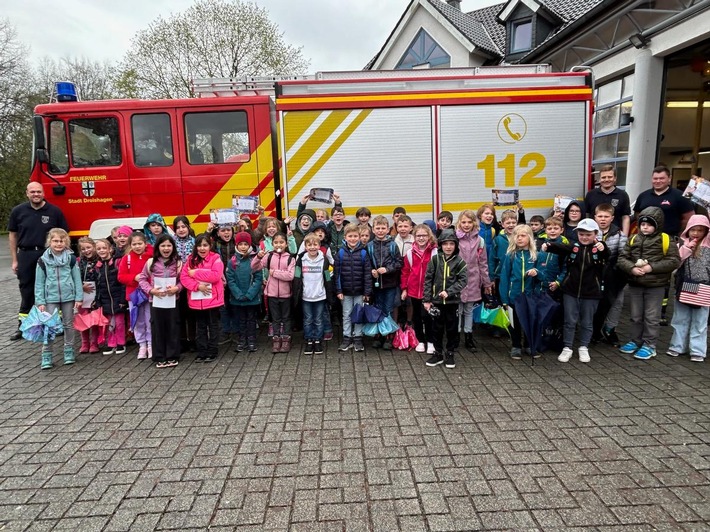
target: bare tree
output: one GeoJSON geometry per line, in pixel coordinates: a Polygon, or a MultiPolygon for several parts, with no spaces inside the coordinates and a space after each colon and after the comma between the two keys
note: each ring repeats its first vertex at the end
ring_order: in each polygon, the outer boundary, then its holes
{"type": "Polygon", "coordinates": [[[124,58],[120,76],[127,92],[149,98],[175,98],[192,96],[191,80],[196,78],[268,75],[295,75],[304,73],[310,63],[303,58],[301,49],[287,44],[277,25],[270,21],[267,10],[251,2],[240,0],[197,0],[195,4],[182,13],[172,15],[168,20],[158,17],[144,30],[139,31],[132,40],[131,48],[124,58]]]}
{"type": "Polygon", "coordinates": [[[0,95],[0,170],[0,225],[5,228],[11,208],[23,199],[23,191],[29,175],[32,143],[32,130],[31,125],[32,107],[37,101],[33,90],[31,70],[26,60],[28,48],[18,41],[15,29],[7,19],[0,19],[0,95]]]}
{"type": "Polygon", "coordinates": [[[93,61],[83,57],[71,58],[67,57],[57,60],[45,56],[39,63],[36,71],[37,85],[49,97],[52,93],[55,81],[72,81],[76,86],[81,100],[98,100],[114,98],[118,96],[118,92],[115,86],[115,79],[117,67],[114,63],[93,61]]]}

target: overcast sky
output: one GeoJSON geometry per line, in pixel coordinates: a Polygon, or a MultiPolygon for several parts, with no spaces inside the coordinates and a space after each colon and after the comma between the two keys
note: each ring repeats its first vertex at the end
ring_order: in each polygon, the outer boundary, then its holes
{"type": "MultiPolygon", "coordinates": [[[[128,49],[133,35],[160,15],[167,19],[171,13],[183,11],[192,4],[192,0],[24,0],[12,2],[7,0],[0,17],[7,17],[17,30],[19,40],[31,48],[30,52],[33,62],[46,55],[58,60],[63,57],[85,57],[92,60],[119,61],[128,49]]],[[[304,57],[310,60],[310,72],[333,70],[359,70],[377,53],[409,4],[409,0],[257,0],[257,4],[267,9],[273,22],[279,26],[287,43],[302,47],[304,57]]],[[[470,11],[496,3],[496,0],[463,0],[461,10],[470,11]]]]}

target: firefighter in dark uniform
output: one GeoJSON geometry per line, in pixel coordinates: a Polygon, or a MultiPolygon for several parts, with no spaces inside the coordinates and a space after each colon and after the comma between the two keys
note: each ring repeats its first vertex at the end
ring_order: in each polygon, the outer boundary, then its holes
{"type": "MultiPolygon", "coordinates": [[[[47,203],[44,198],[44,190],[41,184],[32,182],[27,185],[26,192],[29,201],[14,207],[10,214],[8,225],[10,251],[12,260],[12,268],[18,278],[21,297],[19,316],[20,321],[28,314],[34,304],[34,289],[37,260],[44,253],[47,232],[51,229],[57,227],[69,231],[68,225],[62,212],[57,206],[47,203]]],[[[19,329],[11,335],[10,339],[14,341],[22,338],[22,334],[19,329]]]]}

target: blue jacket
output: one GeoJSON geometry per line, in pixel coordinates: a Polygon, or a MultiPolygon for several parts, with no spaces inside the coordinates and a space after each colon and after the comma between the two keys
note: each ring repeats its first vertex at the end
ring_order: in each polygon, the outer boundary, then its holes
{"type": "Polygon", "coordinates": [[[486,249],[488,264],[488,269],[490,278],[493,279],[494,271],[494,239],[499,233],[499,232],[494,225],[489,225],[481,221],[480,220],[479,235],[484,241],[486,245],[486,249]]]}
{"type": "Polygon", "coordinates": [[[501,300],[503,304],[510,305],[521,293],[532,294],[539,283],[536,277],[531,277],[526,274],[532,269],[537,269],[536,261],[533,261],[529,250],[519,250],[505,256],[501,267],[500,276],[500,283],[499,287],[501,300]]]}
{"type": "Polygon", "coordinates": [[[540,251],[541,244],[545,242],[566,244],[570,243],[565,236],[561,236],[554,240],[548,239],[544,232],[538,237],[538,257],[537,261],[539,273],[538,282],[542,284],[545,291],[549,292],[548,283],[557,282],[559,287],[566,276],[566,262],[563,256],[548,252],[540,251]]]}
{"type": "Polygon", "coordinates": [[[227,275],[227,279],[230,295],[230,304],[238,306],[258,305],[261,301],[263,274],[261,269],[253,271],[251,265],[252,260],[255,255],[253,250],[245,257],[239,253],[235,254],[228,262],[227,275]]]}
{"type": "Polygon", "coordinates": [[[493,243],[493,250],[492,269],[489,268],[489,275],[492,280],[500,279],[502,266],[506,256],[509,243],[508,235],[503,232],[497,234],[493,243]]]}
{"type": "Polygon", "coordinates": [[[65,250],[59,255],[54,255],[51,249],[46,249],[40,258],[36,267],[35,292],[35,306],[44,305],[48,303],[81,302],[83,298],[83,287],[79,266],[71,251],[65,250]],[[44,267],[40,266],[39,261],[43,261],[44,267]]]}

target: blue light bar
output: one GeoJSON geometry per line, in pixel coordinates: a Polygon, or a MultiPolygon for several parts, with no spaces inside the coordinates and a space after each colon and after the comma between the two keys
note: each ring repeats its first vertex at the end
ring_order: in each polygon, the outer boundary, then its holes
{"type": "Polygon", "coordinates": [[[56,98],[58,102],[74,102],[78,101],[78,97],[74,83],[68,82],[56,82],[55,85],[56,98]]]}

